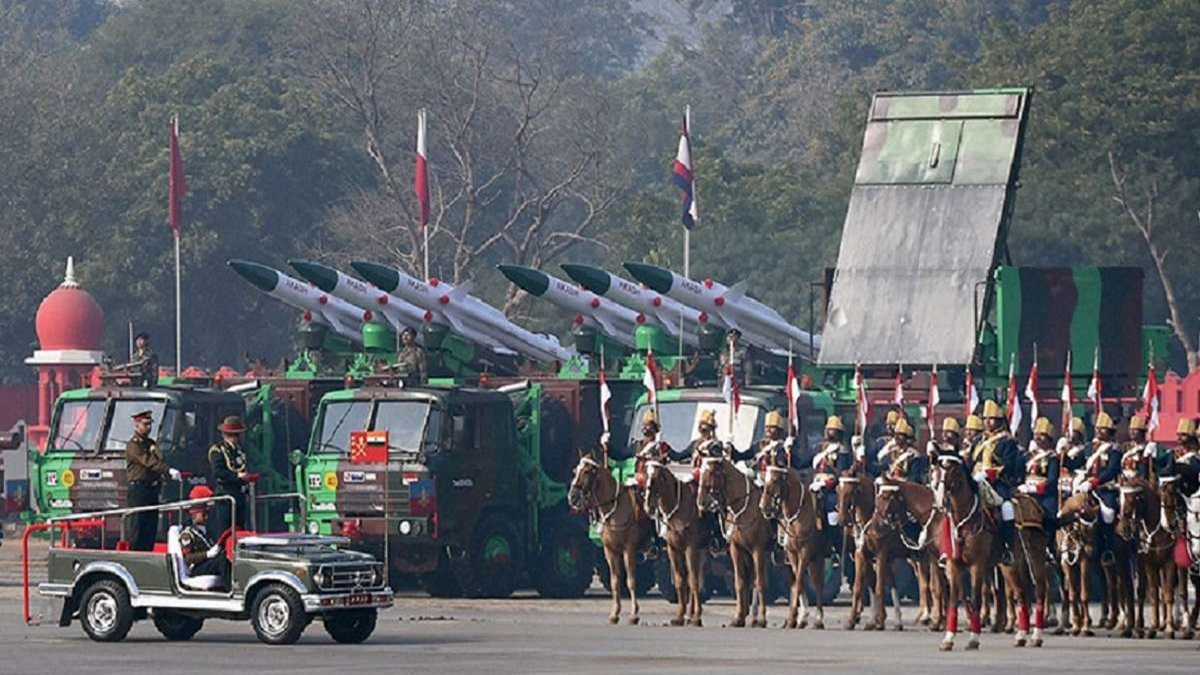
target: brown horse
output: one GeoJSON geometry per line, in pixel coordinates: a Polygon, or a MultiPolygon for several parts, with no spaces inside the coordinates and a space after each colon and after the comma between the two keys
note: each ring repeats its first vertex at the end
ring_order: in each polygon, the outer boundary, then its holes
{"type": "Polygon", "coordinates": [[[759,508],[764,517],[776,521],[782,540],[782,546],[792,570],[792,580],[788,616],[783,628],[807,628],[809,618],[809,610],[804,590],[804,579],[807,572],[815,593],[817,603],[816,616],[812,625],[814,629],[824,629],[823,597],[824,593],[824,555],[830,548],[829,537],[824,534],[833,528],[822,529],[818,520],[822,517],[818,496],[809,490],[796,470],[784,467],[767,466],[759,508]]]}
{"type": "Polygon", "coordinates": [[[609,568],[613,607],[608,619],[611,624],[618,624],[621,611],[621,575],[623,571],[632,606],[628,621],[631,625],[639,623],[639,606],[637,596],[636,570],[638,553],[649,541],[652,534],[652,524],[638,500],[633,486],[620,486],[610,472],[591,456],[582,456],[576,468],[568,492],[568,503],[575,511],[586,511],[595,523],[599,524],[604,552],[609,568]]]}
{"type": "Polygon", "coordinates": [[[1130,543],[1139,563],[1139,580],[1137,598],[1135,629],[1137,637],[1153,637],[1164,628],[1164,616],[1169,627],[1168,635],[1173,639],[1178,628],[1174,610],[1176,567],[1173,556],[1175,542],[1176,512],[1165,508],[1158,492],[1149,482],[1137,477],[1123,477],[1120,481],[1120,498],[1116,528],[1118,537],[1130,543]],[[1151,599],[1153,606],[1153,622],[1147,633],[1144,613],[1147,596],[1151,599]]]}
{"type": "MultiPolygon", "coordinates": [[[[1181,462],[1175,464],[1175,471],[1178,479],[1171,488],[1181,505],[1179,510],[1183,523],[1183,539],[1191,552],[1191,560],[1200,560],[1200,469],[1193,464],[1181,462]]],[[[1181,611],[1186,613],[1185,622],[1184,639],[1193,639],[1200,616],[1200,562],[1194,562],[1187,566],[1180,566],[1177,573],[1181,598],[1181,611]],[[1194,602],[1188,610],[1188,578],[1196,590],[1194,602]]]]}
{"type": "MultiPolygon", "coordinates": [[[[993,524],[989,523],[985,505],[971,476],[957,455],[944,454],[939,457],[942,474],[942,505],[945,515],[939,538],[939,551],[946,561],[947,581],[947,630],[940,647],[942,651],[952,651],[957,630],[957,611],[964,587],[964,573],[969,573],[970,595],[967,602],[970,635],[967,650],[978,649],[981,626],[981,606],[983,582],[999,562],[1002,546],[993,524]]],[[[1023,596],[1023,590],[1011,567],[1002,566],[1005,582],[1023,596]]],[[[1015,646],[1024,646],[1027,637],[1018,630],[1015,646]]],[[[1022,605],[1027,600],[1021,596],[1022,605]]]]}
{"type": "Polygon", "coordinates": [[[649,460],[645,465],[647,481],[645,491],[644,510],[661,523],[672,572],[672,578],[676,592],[677,616],[669,622],[674,626],[687,625],[702,626],[702,588],[709,530],[697,504],[696,487],[692,481],[685,482],[676,477],[668,466],[656,460],[649,460]]]}
{"type": "MultiPolygon", "coordinates": [[[[766,598],[766,569],[771,541],[771,525],[758,507],[761,497],[761,490],[750,477],[724,457],[705,457],[701,466],[697,503],[704,510],[721,514],[735,581],[736,608],[731,626],[744,627],[750,608],[750,583],[751,577],[759,598],[766,598]]],[[[760,602],[756,614],[751,623],[752,627],[767,627],[765,602],[760,602]]]]}
{"type": "MultiPolygon", "coordinates": [[[[936,491],[927,485],[884,477],[878,481],[878,492],[874,495],[875,513],[888,514],[895,521],[897,512],[904,515],[906,520],[915,522],[919,525],[915,541],[908,541],[903,529],[897,529],[903,554],[909,558],[918,573],[918,578],[931,630],[938,631],[945,627],[948,594],[946,590],[947,581],[939,564],[940,554],[937,541],[944,515],[937,504],[936,491]]],[[[894,604],[899,604],[893,589],[894,604]]]]}
{"type": "MultiPolygon", "coordinates": [[[[1072,635],[1095,636],[1089,606],[1089,580],[1093,562],[1098,553],[1097,529],[1101,512],[1095,496],[1081,492],[1073,495],[1061,503],[1058,514],[1059,521],[1071,521],[1060,527],[1057,534],[1058,551],[1063,580],[1063,601],[1070,608],[1071,630],[1072,635]]],[[[1118,611],[1116,597],[1116,580],[1111,566],[1102,566],[1101,570],[1107,591],[1103,599],[1101,625],[1108,627],[1109,616],[1114,626],[1118,611]]],[[[1059,628],[1065,630],[1068,613],[1064,610],[1059,628]]]]}
{"type": "MultiPolygon", "coordinates": [[[[900,539],[900,528],[906,520],[903,502],[896,500],[885,500],[878,511],[872,483],[864,475],[847,475],[839,478],[837,493],[838,520],[847,527],[847,534],[853,538],[855,549],[855,574],[850,613],[844,627],[850,631],[856,626],[862,614],[864,582],[869,572],[868,565],[873,562],[874,574],[874,614],[872,622],[863,627],[867,630],[883,630],[885,626],[885,592],[892,575],[892,560],[902,554],[903,545],[900,539]]],[[[893,598],[896,615],[896,630],[904,629],[898,598],[893,598]]],[[[892,485],[879,485],[883,492],[898,491],[899,487],[892,485]]]]}
{"type": "Polygon", "coordinates": [[[1042,647],[1044,640],[1045,614],[1049,601],[1051,567],[1048,558],[1049,535],[1044,528],[1044,510],[1037,499],[1026,494],[1018,493],[1013,498],[1015,517],[1016,535],[1013,570],[1017,583],[1013,589],[1013,600],[1017,602],[1017,626],[1018,644],[1022,636],[1029,633],[1030,625],[1028,589],[1032,589],[1034,604],[1033,628],[1029,644],[1034,647],[1042,647]]]}

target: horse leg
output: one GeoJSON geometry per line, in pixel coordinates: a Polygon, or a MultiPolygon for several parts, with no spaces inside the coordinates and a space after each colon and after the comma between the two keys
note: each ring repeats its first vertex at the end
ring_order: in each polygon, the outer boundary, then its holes
{"type": "Polygon", "coordinates": [[[628,619],[629,623],[636,626],[640,620],[639,612],[640,608],[637,596],[636,568],[637,566],[637,550],[633,547],[628,547],[624,553],[624,558],[626,574],[626,582],[631,601],[631,613],[628,619]]]}
{"type": "Polygon", "coordinates": [[[874,563],[875,573],[875,578],[873,598],[874,602],[873,609],[873,620],[869,630],[884,630],[886,617],[885,596],[888,577],[888,568],[886,556],[884,551],[877,551],[874,563]]]}
{"type": "Polygon", "coordinates": [[[1073,591],[1075,599],[1077,618],[1081,613],[1081,632],[1085,637],[1094,637],[1092,619],[1090,613],[1090,593],[1088,580],[1091,570],[1091,563],[1085,556],[1081,555],[1076,571],[1077,577],[1071,582],[1076,585],[1073,591]]]}
{"type": "MultiPolygon", "coordinates": [[[[792,582],[790,586],[788,616],[783,625],[785,629],[795,628],[799,625],[803,628],[803,624],[798,624],[798,618],[800,603],[803,597],[803,580],[800,568],[799,553],[787,547],[786,552],[789,565],[793,571],[792,582]]],[[[807,610],[804,618],[807,619],[807,610]]]]}
{"type": "Polygon", "coordinates": [[[968,606],[968,614],[970,634],[971,637],[966,648],[968,650],[976,650],[980,647],[979,637],[981,630],[981,622],[980,611],[983,581],[985,574],[985,564],[977,563],[971,566],[971,595],[968,606]]]}
{"type": "Polygon", "coordinates": [[[674,547],[668,547],[668,556],[672,574],[672,580],[676,593],[676,616],[669,622],[671,626],[682,626],[685,622],[685,614],[690,605],[690,600],[686,583],[686,564],[683,551],[679,550],[674,547]]]}
{"type": "Polygon", "coordinates": [[[939,649],[944,652],[953,650],[955,637],[958,625],[958,604],[962,581],[960,577],[960,570],[957,561],[947,559],[946,609],[946,632],[939,649]]]}
{"type": "Polygon", "coordinates": [[[747,613],[747,606],[749,602],[746,575],[748,571],[743,568],[747,565],[742,561],[742,555],[739,549],[731,543],[729,547],[729,557],[733,570],[735,598],[735,610],[731,627],[744,627],[747,613]]]}
{"type": "Polygon", "coordinates": [[[759,602],[755,617],[752,622],[753,627],[767,628],[766,609],[767,601],[766,597],[767,587],[767,561],[768,553],[766,547],[757,547],[752,550],[752,559],[756,594],[759,602]]]}
{"type": "Polygon", "coordinates": [[[890,591],[896,618],[896,622],[894,626],[894,630],[899,631],[903,631],[904,627],[903,622],[901,601],[898,587],[896,586],[894,573],[892,572],[891,565],[888,570],[890,591]]]}
{"type": "Polygon", "coordinates": [[[931,621],[931,596],[929,571],[927,561],[922,555],[909,560],[909,564],[913,568],[918,584],[918,593],[919,613],[917,619],[917,625],[928,625],[931,621]]]}
{"type": "MultiPolygon", "coordinates": [[[[1014,647],[1024,647],[1027,642],[1030,627],[1028,598],[1025,591],[1025,587],[1018,574],[1015,566],[1018,562],[1013,567],[1007,568],[1004,574],[1006,588],[1010,589],[1008,595],[1016,615],[1016,628],[1014,638],[1014,647]]],[[[1013,556],[1020,559],[1023,555],[1013,556]]]]}
{"type": "Polygon", "coordinates": [[[608,619],[610,624],[618,624],[621,611],[621,581],[622,583],[621,571],[623,563],[621,557],[610,547],[606,546],[604,550],[605,557],[609,567],[610,577],[610,590],[612,597],[612,608],[608,619]]]}
{"type": "Polygon", "coordinates": [[[849,615],[844,626],[846,630],[853,630],[861,615],[863,602],[862,597],[867,562],[865,553],[861,546],[855,550],[855,572],[852,590],[851,605],[849,615]]]}
{"type": "Polygon", "coordinates": [[[1168,557],[1162,564],[1160,568],[1160,596],[1164,604],[1163,614],[1164,620],[1164,628],[1169,639],[1174,639],[1180,627],[1175,614],[1175,602],[1176,568],[1172,559],[1168,557]]]}
{"type": "Polygon", "coordinates": [[[702,625],[702,587],[704,576],[704,563],[705,553],[704,545],[689,546],[685,550],[687,565],[689,592],[689,599],[692,605],[691,616],[689,625],[698,627],[702,625]]]}
{"type": "Polygon", "coordinates": [[[925,564],[928,574],[930,588],[931,616],[929,624],[930,631],[939,631],[944,630],[945,598],[945,581],[937,562],[934,557],[927,554],[925,564]]]}
{"type": "Polygon", "coordinates": [[[816,618],[812,625],[814,629],[821,630],[825,628],[823,602],[825,580],[824,575],[824,561],[816,551],[810,548],[804,559],[804,566],[809,576],[814,591],[816,602],[816,618]]]}
{"type": "Polygon", "coordinates": [[[1187,633],[1188,639],[1192,638],[1196,629],[1200,626],[1200,574],[1196,574],[1189,572],[1185,578],[1184,583],[1186,598],[1186,589],[1188,577],[1193,584],[1194,596],[1193,602],[1188,619],[1188,629],[1187,633]]]}
{"type": "Polygon", "coordinates": [[[1059,623],[1054,632],[1055,635],[1063,635],[1068,631],[1067,622],[1071,624],[1070,629],[1074,635],[1078,635],[1079,625],[1079,617],[1076,605],[1076,594],[1073,584],[1071,567],[1065,559],[1060,559],[1058,566],[1058,573],[1060,578],[1061,600],[1062,605],[1059,623]]]}
{"type": "Polygon", "coordinates": [[[1036,570],[1036,578],[1034,588],[1034,615],[1033,634],[1031,643],[1032,647],[1042,647],[1044,639],[1043,634],[1046,621],[1046,609],[1048,605],[1050,588],[1050,570],[1042,553],[1045,547],[1042,542],[1038,542],[1038,547],[1034,549],[1034,559],[1030,564],[1031,570],[1036,570]]]}

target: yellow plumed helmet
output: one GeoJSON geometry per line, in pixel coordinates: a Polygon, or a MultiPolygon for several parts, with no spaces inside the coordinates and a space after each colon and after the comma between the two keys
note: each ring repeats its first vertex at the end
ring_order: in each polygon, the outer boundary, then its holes
{"type": "Polygon", "coordinates": [[[644,413],[642,420],[642,425],[651,424],[658,424],[657,416],[652,408],[648,408],[644,413]]]}
{"type": "Polygon", "coordinates": [[[890,425],[894,425],[900,417],[899,411],[893,409],[888,411],[886,418],[886,424],[890,425]]]}
{"type": "Polygon", "coordinates": [[[956,418],[952,417],[949,417],[944,419],[942,427],[942,432],[947,432],[960,433],[960,426],[956,418]]]}
{"type": "Polygon", "coordinates": [[[716,418],[716,414],[715,410],[710,409],[701,411],[699,422],[700,427],[705,425],[713,427],[715,429],[717,425],[716,418]]]}
{"type": "Polygon", "coordinates": [[[996,401],[989,399],[985,401],[983,411],[982,417],[986,419],[991,418],[1004,418],[1005,416],[1003,410],[996,401]]]}
{"type": "Polygon", "coordinates": [[[1086,429],[1085,424],[1082,418],[1078,417],[1072,417],[1070,424],[1070,430],[1073,432],[1085,433],[1086,429]]]}
{"type": "Polygon", "coordinates": [[[913,433],[913,429],[906,419],[901,416],[896,422],[894,432],[897,435],[902,435],[911,437],[913,433]]]}
{"type": "Polygon", "coordinates": [[[1129,425],[1129,430],[1147,430],[1147,423],[1145,417],[1139,414],[1136,414],[1131,417],[1129,425]]]}
{"type": "Polygon", "coordinates": [[[979,431],[983,431],[984,427],[982,418],[977,415],[972,414],[967,416],[965,427],[968,430],[979,431]]]}
{"type": "Polygon", "coordinates": [[[1054,424],[1047,417],[1038,417],[1035,423],[1034,430],[1034,434],[1044,434],[1048,436],[1053,436],[1055,432],[1054,424]]]}
{"type": "Polygon", "coordinates": [[[773,427],[782,428],[784,425],[784,417],[777,411],[773,410],[768,412],[765,419],[765,427],[773,427]]]}
{"type": "Polygon", "coordinates": [[[1106,412],[1102,412],[1098,414],[1095,423],[1095,429],[1106,429],[1113,430],[1115,429],[1115,425],[1111,416],[1106,412]]]}
{"type": "Polygon", "coordinates": [[[826,430],[833,429],[843,432],[844,428],[842,421],[839,416],[834,415],[828,417],[825,427],[826,430]]]}
{"type": "Polygon", "coordinates": [[[1196,425],[1194,420],[1190,418],[1181,418],[1179,421],[1177,431],[1177,435],[1183,435],[1192,436],[1196,435],[1196,425]]]}

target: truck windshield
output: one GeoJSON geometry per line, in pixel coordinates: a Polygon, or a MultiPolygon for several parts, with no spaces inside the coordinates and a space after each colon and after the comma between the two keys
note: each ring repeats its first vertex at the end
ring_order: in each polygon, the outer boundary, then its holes
{"type": "MultiPolygon", "coordinates": [[[[701,413],[706,410],[715,410],[718,427],[716,435],[717,439],[724,439],[728,433],[729,421],[729,406],[723,401],[675,401],[660,403],[659,408],[663,440],[676,450],[684,449],[698,434],[697,429],[701,413]]],[[[733,438],[734,447],[743,451],[763,435],[762,423],[765,415],[759,406],[744,402],[738,409],[733,438]]],[[[634,420],[638,423],[631,430],[630,444],[634,444],[641,435],[640,421],[652,405],[639,406],[634,420]]]]}
{"type": "Polygon", "coordinates": [[[165,452],[173,441],[174,421],[176,417],[173,412],[168,413],[167,405],[162,401],[132,400],[118,400],[113,403],[108,431],[104,439],[103,452],[124,452],[128,441],[134,434],[132,415],[148,410],[153,414],[150,436],[158,440],[160,447],[165,452]]]}
{"type": "Polygon", "coordinates": [[[52,450],[72,451],[93,451],[97,449],[99,436],[103,423],[105,404],[103,398],[77,401],[68,401],[61,404],[54,435],[48,447],[52,450]]]}
{"type": "Polygon", "coordinates": [[[372,402],[366,399],[358,401],[338,401],[325,404],[320,413],[321,427],[314,452],[330,451],[343,453],[348,452],[350,432],[366,429],[372,402]]]}
{"type": "Polygon", "coordinates": [[[379,401],[371,429],[388,431],[389,452],[416,453],[422,449],[421,444],[431,404],[424,401],[379,401]]]}

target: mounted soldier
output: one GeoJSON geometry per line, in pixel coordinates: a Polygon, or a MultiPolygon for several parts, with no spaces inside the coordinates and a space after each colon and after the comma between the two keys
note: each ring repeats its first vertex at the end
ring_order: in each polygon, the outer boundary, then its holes
{"type": "Polygon", "coordinates": [[[982,440],[984,431],[984,426],[982,418],[977,415],[971,414],[967,416],[964,428],[964,441],[960,450],[960,456],[965,460],[970,462],[977,444],[982,440]]]}
{"type": "Polygon", "coordinates": [[[881,458],[891,452],[889,447],[894,441],[894,431],[897,421],[903,418],[901,411],[894,409],[888,411],[885,421],[885,434],[878,438],[872,446],[870,452],[866,453],[864,464],[864,469],[869,476],[878,477],[882,472],[878,464],[881,458]]]}
{"type": "Polygon", "coordinates": [[[1086,440],[1086,428],[1082,418],[1073,417],[1070,422],[1069,434],[1061,438],[1058,443],[1060,458],[1060,469],[1063,474],[1072,475],[1077,471],[1082,470],[1090,453],[1090,449],[1086,440]]]}
{"type": "Polygon", "coordinates": [[[960,426],[957,419],[953,417],[948,417],[943,420],[941,440],[937,441],[931,440],[927,443],[926,452],[930,464],[937,462],[939,457],[944,454],[960,457],[965,450],[963,446],[960,426]]]}
{"type": "Polygon", "coordinates": [[[1195,466],[1200,466],[1200,443],[1197,438],[1195,421],[1186,417],[1179,421],[1177,429],[1177,438],[1178,442],[1172,453],[1172,464],[1183,463],[1195,466]]]}
{"type": "Polygon", "coordinates": [[[724,456],[727,446],[716,439],[717,424],[715,410],[709,409],[701,412],[697,428],[698,436],[690,442],[688,446],[681,451],[677,451],[668,447],[667,457],[672,461],[679,462],[697,461],[702,458],[724,456]]]}
{"type": "Polygon", "coordinates": [[[1153,456],[1157,456],[1157,443],[1147,443],[1147,424],[1144,416],[1138,414],[1131,417],[1129,425],[1129,432],[1130,440],[1124,444],[1121,459],[1121,465],[1123,474],[1128,477],[1138,477],[1148,480],[1153,480],[1153,456]]]}
{"type": "Polygon", "coordinates": [[[836,485],[838,477],[853,468],[854,462],[853,455],[843,442],[844,426],[839,416],[829,416],[825,428],[825,435],[820,448],[806,464],[812,468],[814,476],[809,489],[817,495],[825,515],[825,522],[834,527],[838,526],[837,499],[836,485]]]}
{"type": "Polygon", "coordinates": [[[894,428],[894,435],[895,441],[891,447],[891,451],[885,458],[881,459],[880,468],[890,478],[923,484],[927,484],[929,475],[929,457],[913,445],[914,431],[905,418],[901,417],[897,422],[894,428]]]}
{"type": "MultiPolygon", "coordinates": [[[[755,443],[753,447],[753,454],[760,472],[767,466],[774,466],[785,467],[793,465],[796,459],[791,455],[794,444],[794,438],[784,436],[785,419],[780,412],[773,410],[766,414],[764,425],[764,437],[755,443]]],[[[744,453],[733,453],[739,456],[744,453]]]]}
{"type": "Polygon", "coordinates": [[[1102,553],[1101,560],[1102,564],[1111,564],[1114,560],[1112,546],[1118,496],[1118,487],[1117,483],[1121,469],[1121,454],[1115,442],[1115,425],[1110,415],[1102,411],[1096,418],[1095,429],[1096,436],[1092,444],[1092,451],[1083,468],[1083,472],[1075,486],[1077,491],[1090,492],[1099,499],[1101,507],[1101,526],[1098,532],[1098,545],[1102,553]]]}
{"type": "Polygon", "coordinates": [[[1018,492],[1032,496],[1038,501],[1043,511],[1043,526],[1046,533],[1048,542],[1053,543],[1057,524],[1056,515],[1059,508],[1058,485],[1060,466],[1058,455],[1055,450],[1054,425],[1048,418],[1039,417],[1034,424],[1034,441],[1035,445],[1026,461],[1024,482],[1017,488],[1018,492]]]}
{"type": "Polygon", "coordinates": [[[1010,435],[1002,408],[993,400],[988,399],[984,405],[983,416],[985,435],[974,448],[970,464],[974,480],[991,488],[1000,501],[1001,517],[999,527],[1000,538],[1005,547],[1004,560],[1011,561],[1015,514],[1011,501],[1013,490],[1022,481],[1018,444],[1010,435]]]}

